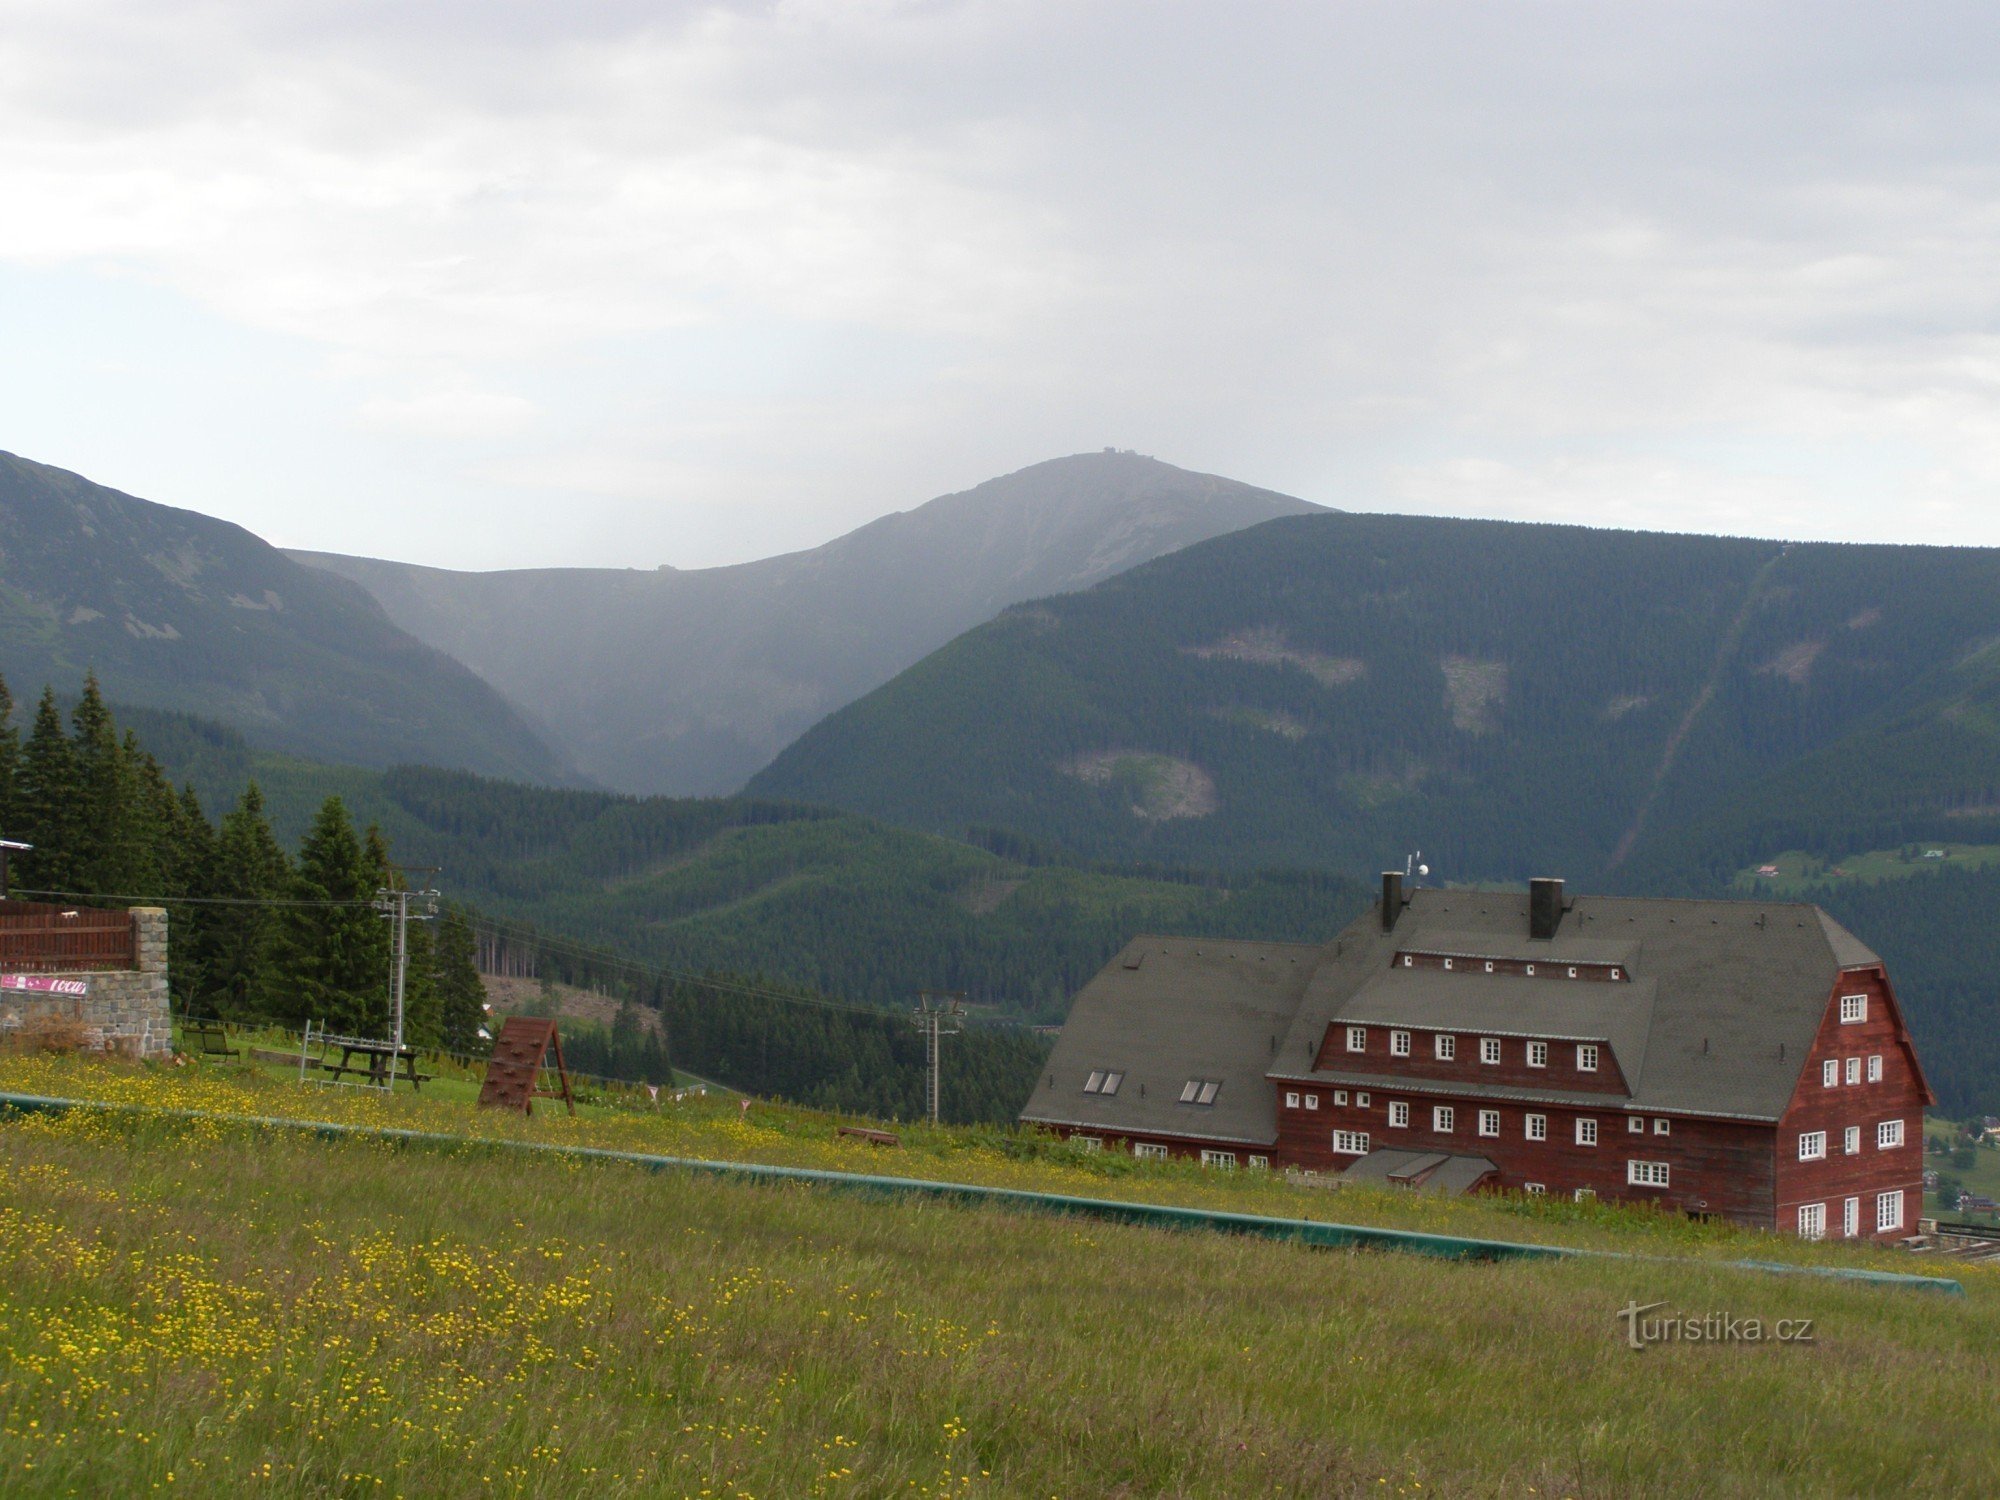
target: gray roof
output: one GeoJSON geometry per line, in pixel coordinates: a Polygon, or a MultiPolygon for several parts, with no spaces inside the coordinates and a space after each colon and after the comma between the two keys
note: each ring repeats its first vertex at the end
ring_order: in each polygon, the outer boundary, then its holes
{"type": "Polygon", "coordinates": [[[1481,1033],[1490,1036],[1527,1036],[1608,1043],[1624,1077],[1630,1082],[1642,1069],[1657,981],[1649,977],[1620,982],[1586,982],[1395,967],[1385,963],[1344,1003],[1337,1021],[1481,1033]]]}
{"type": "Polygon", "coordinates": [[[1374,1151],[1353,1162],[1340,1176],[1343,1181],[1410,1186],[1420,1191],[1449,1195],[1462,1194],[1498,1170],[1493,1162],[1483,1157],[1417,1151],[1384,1149],[1374,1151]]]}
{"type": "Polygon", "coordinates": [[[1168,1135],[1268,1145],[1276,1136],[1276,1093],[1266,1076],[1324,950],[1320,946],[1145,936],[1136,939],[1079,992],[1043,1075],[1020,1118],[1028,1122],[1142,1135],[1168,1135]],[[1183,1085],[1195,1077],[1222,1081],[1212,1106],[1180,1104],[1183,1085]],[[1083,1093],[1088,1075],[1095,1069],[1121,1070],[1126,1075],[1116,1097],[1083,1093]]]}
{"type": "MultiPolygon", "coordinates": [[[[1381,932],[1379,908],[1347,928],[1319,965],[1281,1049],[1278,1070],[1288,1076],[1358,1081],[1359,1074],[1309,1069],[1328,1026],[1348,1020],[1560,1037],[1599,1037],[1611,1044],[1631,1092],[1630,1099],[1592,1097],[1640,1108],[1775,1120],[1789,1101],[1840,969],[1880,963],[1875,954],[1814,906],[1793,903],[1576,897],[1552,940],[1529,943],[1526,894],[1424,889],[1413,893],[1393,932],[1381,932]],[[1547,959],[1552,973],[1537,978],[1390,967],[1398,951],[1480,954],[1547,959]],[[1604,962],[1615,951],[1630,974],[1625,981],[1570,980],[1555,973],[1564,962],[1604,962]]],[[[1570,1102],[1576,1095],[1510,1089],[1518,1097],[1570,1102]]]]}

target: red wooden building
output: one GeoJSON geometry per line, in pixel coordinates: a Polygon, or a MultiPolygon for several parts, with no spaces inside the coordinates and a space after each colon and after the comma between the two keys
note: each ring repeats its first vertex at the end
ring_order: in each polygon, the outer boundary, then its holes
{"type": "Polygon", "coordinates": [[[1291,1167],[1437,1191],[1504,1190],[1637,1200],[1813,1236],[1892,1239],[1912,1232],[1921,1202],[1921,1112],[1932,1100],[1881,959],[1816,907],[1786,903],[1565,897],[1562,881],[1534,881],[1528,894],[1404,889],[1390,874],[1378,906],[1325,947],[1146,937],[1136,939],[1081,992],[1023,1120],[1060,1131],[1082,1146],[1201,1157],[1211,1165],[1291,1167]]]}

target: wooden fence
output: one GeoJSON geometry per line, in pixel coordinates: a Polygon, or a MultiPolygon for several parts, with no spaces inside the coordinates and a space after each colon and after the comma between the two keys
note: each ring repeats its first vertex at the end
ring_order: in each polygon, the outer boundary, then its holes
{"type": "Polygon", "coordinates": [[[136,968],[135,920],[125,911],[8,901],[0,904],[0,970],[50,973],[136,968]]]}

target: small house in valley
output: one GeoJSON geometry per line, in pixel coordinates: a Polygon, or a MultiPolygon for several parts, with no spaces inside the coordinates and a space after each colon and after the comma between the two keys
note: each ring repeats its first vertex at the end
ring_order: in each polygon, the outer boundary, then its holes
{"type": "Polygon", "coordinates": [[[1290,1168],[1435,1192],[1498,1190],[1635,1200],[1814,1237],[1892,1239],[1913,1232],[1922,1190],[1922,1109],[1933,1101],[1881,958],[1815,906],[1772,902],[1569,897],[1561,880],[1535,880],[1527,893],[1406,889],[1392,873],[1375,908],[1326,946],[1138,937],[1083,988],[1022,1119],[1060,1133],[1082,1148],[1195,1157],[1209,1165],[1290,1168]]]}

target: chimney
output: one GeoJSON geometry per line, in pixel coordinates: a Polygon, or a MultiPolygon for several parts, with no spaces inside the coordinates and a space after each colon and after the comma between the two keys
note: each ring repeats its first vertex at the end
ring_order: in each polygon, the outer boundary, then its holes
{"type": "Polygon", "coordinates": [[[1552,878],[1534,878],[1530,883],[1529,915],[1531,939],[1553,940],[1564,911],[1563,895],[1564,880],[1552,878]]]}
{"type": "Polygon", "coordinates": [[[1385,932],[1393,930],[1406,902],[1403,892],[1403,874],[1399,871],[1385,871],[1382,875],[1382,927],[1385,932]]]}

